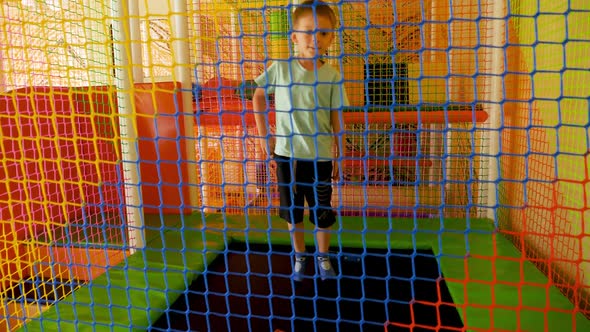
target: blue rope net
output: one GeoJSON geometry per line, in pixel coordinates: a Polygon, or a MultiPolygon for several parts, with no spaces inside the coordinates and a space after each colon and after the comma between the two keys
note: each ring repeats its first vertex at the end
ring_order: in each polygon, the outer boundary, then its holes
{"type": "MultiPolygon", "coordinates": [[[[427,24],[425,5],[409,3],[396,7],[389,2],[374,4],[357,1],[331,4],[336,25],[325,27],[326,10],[311,6],[315,18],[301,27],[293,26],[297,5],[282,6],[244,7],[216,21],[218,32],[214,47],[201,59],[214,58],[219,61],[201,61],[194,70],[199,82],[195,87],[201,179],[199,187],[204,211],[221,214],[223,223],[210,225],[205,216],[203,227],[233,234],[220,259],[209,266],[193,302],[210,301],[194,313],[212,329],[267,330],[348,330],[356,325],[383,330],[393,326],[395,310],[407,310],[416,300],[440,304],[440,297],[421,298],[415,287],[431,287],[434,294],[441,276],[436,260],[446,255],[440,246],[435,253],[417,243],[420,220],[436,225],[425,232],[442,233],[446,216],[467,220],[466,235],[470,232],[469,220],[483,216],[485,204],[486,161],[483,157],[486,141],[483,124],[487,119],[472,83],[460,91],[448,91],[466,78],[460,74],[451,78],[442,74],[455,66],[439,48],[443,34],[431,28],[428,42],[419,36],[427,24]],[[325,192],[331,197],[329,213],[334,216],[330,246],[322,248],[322,229],[309,223],[309,217],[316,223],[325,210],[325,192]],[[415,249],[395,251],[394,232],[404,233],[413,241],[400,245],[415,249]],[[321,270],[322,258],[329,258],[336,274],[328,278],[321,270]],[[302,221],[305,229],[288,230],[286,219],[302,221]],[[304,234],[305,253],[296,243],[297,233],[304,234]],[[422,258],[428,266],[428,256],[434,261],[429,270],[417,265],[422,258]],[[301,257],[306,257],[304,273],[296,271],[301,257]],[[330,116],[335,113],[340,132],[335,132],[330,116]],[[408,292],[401,299],[393,293],[395,288],[408,292]],[[426,58],[436,59],[428,69],[422,61],[426,58]],[[339,168],[335,179],[325,167],[339,168]],[[321,45],[333,34],[333,45],[321,45]],[[321,155],[327,144],[331,156],[321,155]],[[317,51],[309,58],[309,45],[317,51]],[[297,215],[302,208],[305,216],[297,215]]],[[[473,49],[468,58],[453,60],[459,64],[478,63],[473,49]]],[[[401,325],[414,326],[418,322],[411,319],[401,325]]]]}
{"type": "Polygon", "coordinates": [[[30,8],[59,8],[48,1],[10,1],[0,4],[7,16],[0,28],[11,50],[0,48],[0,83],[15,89],[1,95],[3,191],[0,196],[3,231],[0,243],[0,327],[33,331],[79,330],[306,331],[390,331],[420,329],[589,330],[580,312],[588,312],[583,239],[586,173],[587,140],[587,67],[580,56],[588,44],[584,0],[561,2],[512,1],[505,7],[496,2],[386,0],[330,1],[333,16],[313,4],[313,20],[294,25],[296,5],[273,1],[200,0],[189,5],[191,57],[195,61],[191,103],[187,103],[188,85],[158,81],[165,76],[177,77],[178,36],[170,33],[181,13],[174,8],[167,17],[148,12],[142,25],[143,64],[124,65],[133,43],[125,39],[126,19],[111,24],[116,10],[98,0],[88,7],[62,0],[62,10],[45,11],[38,23],[30,8]],[[142,66],[143,83],[121,84],[122,75],[142,66]],[[26,83],[8,82],[9,73],[16,72],[32,63],[26,83]],[[301,221],[306,228],[290,231],[286,219],[301,221]],[[128,116],[118,107],[127,102],[134,107],[128,116]],[[139,205],[129,193],[128,188],[139,189],[139,205]],[[123,153],[122,146],[138,154],[138,161],[123,153]],[[138,184],[125,171],[138,168],[138,184]],[[52,66],[60,64],[44,74],[37,64],[52,66]],[[47,309],[39,316],[19,313],[47,309]],[[560,295],[557,283],[572,302],[560,295]],[[130,210],[140,211],[132,221],[130,210]],[[530,261],[545,269],[545,276],[530,261]]]}

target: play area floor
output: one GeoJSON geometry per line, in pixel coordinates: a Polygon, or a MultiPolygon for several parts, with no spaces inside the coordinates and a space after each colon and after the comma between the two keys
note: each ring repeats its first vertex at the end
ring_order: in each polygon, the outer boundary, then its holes
{"type": "MultiPolygon", "coordinates": [[[[491,222],[485,219],[402,219],[343,217],[335,226],[332,247],[402,250],[430,250],[437,259],[453,302],[464,326],[469,330],[590,331],[590,322],[580,314],[572,314],[574,306],[555,287],[549,286],[546,276],[530,263],[522,260],[520,252],[502,235],[495,231],[491,222]]],[[[291,244],[284,222],[275,217],[249,216],[205,215],[199,213],[191,215],[145,215],[147,248],[138,252],[53,306],[27,325],[22,331],[62,331],[77,328],[105,328],[129,331],[129,323],[141,332],[164,315],[179,297],[184,296],[205,268],[209,266],[234,242],[278,246],[291,244]]],[[[313,245],[311,236],[307,236],[307,245],[313,245]]]]}
{"type": "MultiPolygon", "coordinates": [[[[344,331],[383,332],[386,325],[389,331],[407,331],[412,327],[436,329],[443,332],[454,331],[463,326],[448,290],[440,278],[439,268],[432,251],[426,250],[399,249],[395,250],[343,248],[343,252],[333,258],[333,266],[342,276],[337,279],[322,280],[317,277],[313,256],[309,260],[303,282],[292,282],[290,274],[292,270],[291,247],[283,245],[246,244],[233,242],[230,246],[228,254],[218,256],[208,268],[207,274],[200,277],[192,284],[186,295],[182,296],[172,305],[169,313],[161,317],[153,326],[153,331],[294,331],[344,331]]],[[[312,252],[311,246],[307,251],[312,252]]]]}

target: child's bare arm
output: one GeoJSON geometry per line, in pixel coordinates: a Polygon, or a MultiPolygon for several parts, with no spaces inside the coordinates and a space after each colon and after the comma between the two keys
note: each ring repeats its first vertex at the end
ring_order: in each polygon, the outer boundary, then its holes
{"type": "Polygon", "coordinates": [[[343,125],[343,121],[342,112],[339,110],[331,110],[331,121],[332,131],[334,135],[334,143],[336,147],[336,158],[344,155],[344,150],[346,146],[346,140],[344,131],[342,129],[343,125]]]}
{"type": "Polygon", "coordinates": [[[342,129],[344,120],[342,116],[342,112],[339,110],[331,110],[331,121],[332,131],[334,135],[334,143],[336,147],[336,152],[335,159],[333,167],[333,173],[332,175],[334,179],[338,179],[339,175],[339,164],[338,159],[344,156],[346,152],[346,139],[344,131],[342,129]]]}
{"type": "Polygon", "coordinates": [[[263,88],[256,88],[253,98],[253,108],[256,125],[258,133],[260,137],[259,142],[262,149],[266,156],[268,156],[272,154],[274,150],[274,139],[268,136],[269,134],[268,112],[265,91],[263,88]]]}

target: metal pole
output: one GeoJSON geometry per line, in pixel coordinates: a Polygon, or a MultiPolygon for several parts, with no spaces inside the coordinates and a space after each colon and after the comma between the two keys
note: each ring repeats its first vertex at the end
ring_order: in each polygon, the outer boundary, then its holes
{"type": "Polygon", "coordinates": [[[171,37],[174,56],[174,74],[175,80],[181,83],[183,89],[182,94],[183,116],[185,117],[184,126],[185,136],[188,174],[187,185],[189,185],[189,204],[192,209],[196,209],[198,204],[197,178],[196,159],[192,96],[192,87],[191,72],[193,67],[190,57],[189,34],[189,26],[187,14],[187,0],[173,0],[173,5],[171,19],[171,37]]]}
{"type": "Polygon", "coordinates": [[[112,4],[113,20],[113,36],[115,76],[117,91],[118,115],[121,144],[122,162],[126,212],[129,241],[129,249],[132,255],[137,249],[143,249],[145,245],[143,211],[141,201],[139,159],[132,87],[132,74],[130,58],[131,48],[129,40],[128,0],[113,0],[112,4]]]}

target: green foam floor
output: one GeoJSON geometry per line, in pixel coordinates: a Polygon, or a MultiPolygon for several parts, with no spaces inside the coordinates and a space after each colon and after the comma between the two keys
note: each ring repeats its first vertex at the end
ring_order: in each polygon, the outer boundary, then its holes
{"type": "MultiPolygon", "coordinates": [[[[431,249],[437,255],[447,285],[467,330],[574,331],[590,331],[590,321],[580,314],[573,314],[574,306],[557,288],[549,285],[547,278],[533,264],[523,261],[520,252],[503,236],[495,232],[492,223],[485,219],[472,219],[468,221],[459,219],[401,219],[345,217],[333,229],[335,233],[332,238],[332,247],[403,248],[431,249]]],[[[172,304],[231,241],[258,243],[291,244],[286,223],[276,217],[208,215],[203,222],[202,213],[189,216],[169,215],[146,215],[146,249],[138,252],[51,307],[40,316],[33,319],[18,331],[93,331],[97,330],[120,331],[144,331],[172,304]]],[[[313,235],[306,236],[307,244],[313,244],[313,235]]]]}

